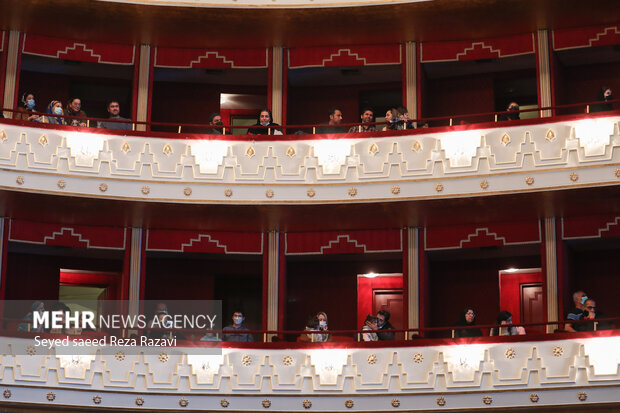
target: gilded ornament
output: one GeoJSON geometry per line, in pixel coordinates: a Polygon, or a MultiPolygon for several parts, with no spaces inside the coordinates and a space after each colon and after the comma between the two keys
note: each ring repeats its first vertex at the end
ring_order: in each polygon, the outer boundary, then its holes
{"type": "Polygon", "coordinates": [[[505,352],[505,357],[509,359],[514,359],[516,355],[516,351],[512,348],[508,348],[505,352]]]}
{"type": "Polygon", "coordinates": [[[55,393],[51,392],[48,392],[46,395],[46,399],[50,402],[54,401],[56,397],[55,393]]]}
{"type": "Polygon", "coordinates": [[[377,361],[377,356],[374,354],[370,354],[367,359],[368,364],[375,364],[377,361]]]}
{"type": "Polygon", "coordinates": [[[158,355],[158,357],[159,361],[163,363],[167,362],[169,358],[169,356],[164,352],[163,352],[158,355]]]}
{"type": "Polygon", "coordinates": [[[255,154],[256,153],[254,148],[251,144],[246,150],[246,156],[249,156],[247,157],[252,158],[255,154]]]}
{"type": "Polygon", "coordinates": [[[483,403],[487,405],[488,405],[492,404],[493,400],[491,396],[484,396],[482,399],[483,403]]]}
{"type": "Polygon", "coordinates": [[[563,355],[563,348],[560,346],[556,346],[552,349],[552,353],[554,357],[559,357],[563,355]]]}
{"type": "Polygon", "coordinates": [[[4,130],[0,130],[0,141],[3,143],[7,141],[8,139],[6,132],[4,130]]]}
{"type": "Polygon", "coordinates": [[[576,182],[579,178],[578,174],[576,173],[571,173],[570,175],[570,179],[572,182],[576,182]]]}
{"type": "Polygon", "coordinates": [[[47,139],[46,135],[41,135],[39,139],[38,138],[38,143],[43,147],[47,145],[48,143],[48,137],[47,139]]]}
{"type": "Polygon", "coordinates": [[[143,406],[144,404],[144,399],[142,397],[138,397],[137,399],[136,397],[135,404],[138,406],[143,406]]]}
{"type": "Polygon", "coordinates": [[[26,347],[26,353],[29,355],[35,355],[37,351],[35,346],[31,345],[30,345],[26,347]]]}
{"type": "Polygon", "coordinates": [[[420,353],[416,353],[412,356],[414,364],[415,363],[419,363],[418,364],[422,362],[423,360],[423,355],[420,353]]]}
{"type": "Polygon", "coordinates": [[[287,355],[283,357],[283,364],[287,366],[291,366],[293,364],[294,360],[292,356],[288,355],[287,355]]]}
{"type": "Polygon", "coordinates": [[[22,185],[24,182],[24,177],[22,176],[17,176],[16,181],[16,182],[18,185],[22,185]]]}
{"type": "Polygon", "coordinates": [[[552,142],[555,138],[556,136],[553,130],[552,131],[551,129],[547,131],[546,136],[545,136],[547,141],[552,142]]]}
{"type": "Polygon", "coordinates": [[[578,393],[577,397],[579,401],[583,402],[587,400],[587,394],[584,392],[582,391],[578,393]]]}
{"type": "Polygon", "coordinates": [[[435,189],[438,192],[442,192],[444,190],[444,186],[441,184],[436,184],[435,189]]]}
{"type": "Polygon", "coordinates": [[[131,151],[131,147],[129,143],[130,142],[125,141],[121,146],[121,149],[125,154],[131,151]]]}
{"type": "Polygon", "coordinates": [[[539,401],[539,397],[536,393],[532,393],[531,395],[530,393],[530,401],[533,403],[537,403],[539,401]]]}
{"type": "Polygon", "coordinates": [[[65,188],[66,184],[67,183],[63,180],[59,180],[57,183],[58,188],[63,189],[65,188]]]}
{"type": "Polygon", "coordinates": [[[244,355],[242,358],[242,364],[246,366],[248,366],[252,364],[252,360],[251,356],[248,355],[244,355]]]}
{"type": "Polygon", "coordinates": [[[369,153],[374,156],[375,155],[379,152],[379,149],[377,144],[373,142],[370,146],[369,149],[369,153]]]}
{"type": "Polygon", "coordinates": [[[391,404],[392,406],[396,408],[400,406],[400,400],[398,399],[392,399],[391,404]]]}
{"type": "Polygon", "coordinates": [[[12,394],[10,390],[6,389],[5,389],[3,393],[3,395],[5,399],[9,399],[10,398],[12,394]]]}
{"type": "Polygon", "coordinates": [[[345,407],[348,408],[352,408],[354,405],[354,401],[350,399],[349,399],[345,401],[345,407]]]}
{"type": "Polygon", "coordinates": [[[268,408],[271,407],[271,401],[268,399],[264,399],[261,403],[264,408],[268,408]]]}
{"type": "Polygon", "coordinates": [[[480,187],[484,190],[486,190],[489,186],[489,184],[487,180],[483,180],[482,182],[481,180],[480,187]]]}
{"type": "Polygon", "coordinates": [[[506,146],[511,142],[511,140],[510,136],[506,133],[504,133],[501,138],[500,140],[503,145],[506,146]]]}
{"type": "Polygon", "coordinates": [[[221,407],[226,408],[230,405],[230,402],[226,399],[222,399],[220,402],[221,407]]]}
{"type": "Polygon", "coordinates": [[[179,406],[182,407],[187,407],[189,405],[189,401],[187,399],[183,398],[182,397],[179,401],[179,406]]]}
{"type": "Polygon", "coordinates": [[[147,195],[150,193],[150,187],[145,185],[141,189],[142,194],[147,195]]]}
{"type": "Polygon", "coordinates": [[[171,155],[173,153],[173,149],[171,145],[169,144],[165,144],[163,148],[162,152],[167,156],[171,155]]]}
{"type": "Polygon", "coordinates": [[[422,145],[421,144],[418,140],[416,140],[413,142],[412,149],[413,151],[418,152],[422,149],[422,145]]]}
{"type": "Polygon", "coordinates": [[[102,192],[106,192],[108,189],[108,185],[105,183],[101,183],[99,186],[99,190],[102,192]]]}
{"type": "Polygon", "coordinates": [[[392,194],[397,195],[399,194],[401,190],[399,186],[395,185],[393,186],[392,186],[391,190],[392,194]]]}
{"type": "Polygon", "coordinates": [[[93,396],[93,403],[96,404],[100,404],[102,401],[102,397],[100,395],[97,395],[93,396]]]}
{"type": "Polygon", "coordinates": [[[525,178],[525,183],[530,186],[534,183],[534,178],[529,176],[525,178]]]}
{"type": "Polygon", "coordinates": [[[618,178],[620,178],[620,168],[616,168],[615,171],[615,176],[618,178]]]}
{"type": "Polygon", "coordinates": [[[117,351],[114,356],[117,361],[123,361],[125,358],[126,357],[124,352],[120,351],[117,351]]]}
{"type": "Polygon", "coordinates": [[[274,197],[274,191],[270,189],[268,189],[265,194],[267,198],[271,198],[270,199],[274,197]]]}
{"type": "Polygon", "coordinates": [[[446,405],[446,401],[444,397],[438,397],[436,401],[437,405],[441,406],[445,406],[446,405]]]}
{"type": "Polygon", "coordinates": [[[357,195],[357,189],[355,188],[349,188],[348,193],[349,196],[354,197],[357,195]]]}
{"type": "Polygon", "coordinates": [[[189,187],[185,187],[183,191],[185,196],[191,196],[192,192],[192,189],[189,187]]]}
{"type": "Polygon", "coordinates": [[[310,400],[306,399],[304,401],[303,399],[302,406],[306,409],[308,409],[312,407],[312,402],[310,400]]]}
{"type": "Polygon", "coordinates": [[[294,147],[293,146],[289,146],[286,151],[286,155],[290,157],[288,158],[291,158],[296,155],[296,152],[294,147]]]}
{"type": "Polygon", "coordinates": [[[225,189],[224,193],[226,197],[231,197],[233,193],[232,189],[228,188],[226,189],[225,189]]]}
{"type": "Polygon", "coordinates": [[[316,191],[312,188],[307,190],[307,196],[311,198],[312,198],[316,195],[316,191]]]}

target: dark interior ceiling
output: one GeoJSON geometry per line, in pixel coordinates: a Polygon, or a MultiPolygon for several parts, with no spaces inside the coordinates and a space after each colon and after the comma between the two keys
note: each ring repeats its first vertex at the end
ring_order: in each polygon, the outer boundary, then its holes
{"type": "Polygon", "coordinates": [[[424,41],[474,39],[532,32],[542,28],[554,29],[619,23],[618,0],[585,1],[581,0],[438,0],[386,6],[377,1],[377,6],[317,8],[274,9],[240,8],[216,8],[149,6],[111,2],[75,0],[0,0],[0,28],[72,39],[87,39],[106,42],[128,43],[183,47],[259,47],[277,45],[288,47],[347,44],[377,44],[407,41],[424,41]]]}

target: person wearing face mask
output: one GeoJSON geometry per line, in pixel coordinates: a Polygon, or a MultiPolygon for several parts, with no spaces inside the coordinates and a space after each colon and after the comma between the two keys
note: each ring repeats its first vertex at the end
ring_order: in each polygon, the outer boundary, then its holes
{"type": "Polygon", "coordinates": [[[25,120],[37,122],[41,122],[40,116],[34,113],[36,111],[35,104],[35,99],[33,94],[29,92],[25,92],[22,96],[21,100],[22,104],[22,107],[18,108],[14,116],[15,120],[25,120]]]}
{"type": "MultiPolygon", "coordinates": [[[[585,303],[588,299],[586,293],[580,290],[581,291],[576,291],[573,295],[573,300],[575,307],[569,311],[566,318],[567,320],[578,321],[583,319],[584,313],[586,309],[585,303]]],[[[569,332],[574,332],[585,331],[585,324],[575,323],[573,324],[565,324],[565,330],[569,332]]]]}
{"type": "MultiPolygon", "coordinates": [[[[223,131],[223,122],[220,113],[215,112],[217,113],[212,113],[209,117],[209,124],[212,128],[206,131],[207,134],[211,134],[220,135],[225,134],[223,131]]],[[[230,133],[225,133],[228,134],[230,133]]]]}
{"type": "MultiPolygon", "coordinates": [[[[461,313],[460,321],[456,324],[459,326],[475,326],[475,310],[470,307],[466,307],[461,313]]],[[[466,329],[458,329],[454,331],[454,338],[467,337],[478,337],[482,336],[482,330],[475,328],[470,328],[466,329]]]]}
{"type": "Polygon", "coordinates": [[[48,106],[46,110],[47,115],[42,117],[42,123],[46,123],[60,125],[64,125],[65,123],[64,119],[60,117],[64,114],[61,102],[56,100],[52,100],[48,106]]]}
{"type": "MultiPolygon", "coordinates": [[[[319,312],[316,316],[318,323],[318,327],[319,331],[324,331],[325,333],[328,329],[328,320],[326,312],[319,312]]],[[[326,342],[331,341],[331,335],[327,333],[323,334],[317,334],[314,341],[317,342],[326,342]]]]}
{"type": "Polygon", "coordinates": [[[582,319],[592,321],[588,323],[585,323],[583,331],[595,331],[595,324],[596,326],[596,330],[607,330],[612,328],[611,322],[605,321],[597,321],[598,319],[602,319],[606,317],[602,312],[597,310],[596,301],[588,297],[584,304],[585,308],[582,319]]]}
{"type": "Polygon", "coordinates": [[[389,321],[391,315],[389,311],[383,309],[378,311],[376,318],[377,318],[377,326],[378,330],[377,332],[378,340],[383,341],[395,340],[395,333],[388,331],[381,331],[384,330],[393,330],[394,328],[389,321]]]}
{"type": "Polygon", "coordinates": [[[609,111],[614,110],[614,104],[610,102],[614,99],[612,90],[608,87],[604,86],[599,90],[596,100],[600,102],[608,102],[590,106],[590,112],[598,112],[609,111]]]}
{"type": "Polygon", "coordinates": [[[237,342],[253,342],[253,338],[251,334],[247,333],[243,333],[240,331],[246,331],[249,329],[243,325],[244,317],[243,313],[240,311],[235,311],[232,316],[233,324],[227,326],[223,328],[224,331],[222,341],[237,342]]]}
{"type": "Polygon", "coordinates": [[[255,126],[263,126],[258,128],[249,128],[246,134],[257,135],[261,135],[276,134],[280,135],[283,133],[277,128],[281,125],[273,122],[273,118],[271,110],[265,108],[260,111],[255,126]]]}
{"type": "Polygon", "coordinates": [[[500,115],[497,119],[503,121],[508,120],[518,120],[520,119],[519,106],[516,102],[510,102],[506,110],[510,113],[505,113],[500,115]]]}

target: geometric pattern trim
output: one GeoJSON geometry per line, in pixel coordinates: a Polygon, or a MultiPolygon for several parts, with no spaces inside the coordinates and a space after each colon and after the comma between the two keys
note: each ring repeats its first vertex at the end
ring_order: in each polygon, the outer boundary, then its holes
{"type": "Polygon", "coordinates": [[[532,33],[527,34],[473,41],[455,41],[433,42],[425,42],[421,43],[421,50],[420,54],[422,62],[467,61],[470,60],[491,59],[535,53],[535,39],[532,33]]]}
{"type": "Polygon", "coordinates": [[[322,67],[353,66],[392,65],[402,64],[402,52],[400,44],[389,44],[387,45],[375,45],[357,46],[337,47],[339,46],[324,47],[293,48],[289,49],[288,62],[288,68],[322,67]]]}
{"type": "Polygon", "coordinates": [[[599,216],[577,217],[566,217],[562,218],[562,239],[598,238],[615,237],[620,237],[620,215],[616,216],[599,216]]]}
{"type": "Polygon", "coordinates": [[[257,254],[259,255],[263,253],[263,233],[237,232],[217,232],[193,231],[171,230],[162,230],[156,229],[147,231],[147,242],[146,251],[190,252],[224,254],[257,254]]]}
{"type": "Polygon", "coordinates": [[[582,402],[581,393],[587,394],[588,403],[620,403],[620,337],[609,334],[601,337],[526,341],[504,340],[458,344],[446,339],[446,344],[419,346],[413,341],[399,347],[372,347],[352,343],[345,346],[329,343],[321,347],[284,349],[223,348],[221,354],[201,355],[195,351],[184,351],[184,346],[161,349],[168,357],[165,363],[160,361],[161,354],[128,353],[122,358],[114,357],[115,346],[104,352],[88,346],[72,355],[63,355],[42,347],[31,355],[24,350],[35,342],[31,339],[4,337],[0,339],[0,387],[10,391],[11,404],[56,403],[66,406],[92,406],[93,400],[100,407],[121,410],[143,406],[146,411],[178,411],[180,399],[186,399],[190,408],[207,411],[256,411],[271,406],[278,411],[298,412],[310,410],[348,411],[347,400],[353,400],[357,411],[388,411],[400,406],[405,411],[438,411],[444,409],[481,409],[491,402],[493,407],[575,405],[582,402]]]}
{"type": "Polygon", "coordinates": [[[252,49],[193,49],[177,48],[157,47],[155,51],[155,67],[183,68],[264,68],[268,67],[268,48],[252,49]]]}
{"type": "Polygon", "coordinates": [[[364,253],[389,252],[398,252],[402,251],[402,231],[398,230],[370,230],[366,231],[311,232],[295,233],[285,233],[285,255],[310,255],[364,253]]]}
{"type": "Polygon", "coordinates": [[[539,221],[530,221],[526,222],[515,222],[490,224],[480,227],[473,225],[467,225],[444,227],[427,227],[425,230],[425,250],[432,250],[470,248],[538,243],[541,243],[541,226],[539,221]]]}
{"type": "Polygon", "coordinates": [[[557,29],[552,32],[553,50],[560,50],[589,47],[604,46],[611,46],[620,44],[620,25],[611,25],[609,26],[602,26],[581,28],[569,29],[557,29]]]}
{"type": "Polygon", "coordinates": [[[9,237],[9,241],[25,243],[84,248],[125,250],[127,228],[117,227],[73,226],[57,224],[40,223],[10,219],[9,237]]]}
{"type": "Polygon", "coordinates": [[[133,65],[135,46],[131,45],[113,44],[103,43],[88,41],[78,41],[28,34],[24,34],[23,53],[68,60],[125,65],[133,65]]]}

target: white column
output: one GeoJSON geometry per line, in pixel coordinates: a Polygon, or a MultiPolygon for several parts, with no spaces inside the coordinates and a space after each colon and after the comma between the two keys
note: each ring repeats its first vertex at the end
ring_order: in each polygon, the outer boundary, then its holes
{"type": "Polygon", "coordinates": [[[408,328],[419,328],[420,323],[419,320],[419,258],[418,228],[407,228],[407,237],[408,243],[407,254],[408,264],[407,268],[408,286],[408,328]]]}
{"type": "Polygon", "coordinates": [[[279,257],[279,234],[276,230],[268,233],[268,290],[267,321],[267,330],[277,330],[278,326],[278,299],[279,257]]]}
{"type": "Polygon", "coordinates": [[[271,89],[272,97],[272,106],[271,108],[274,122],[280,124],[282,123],[283,103],[283,48],[280,46],[274,46],[272,49],[272,91],[271,89]]]}
{"type": "MultiPolygon", "coordinates": [[[[150,53],[151,45],[140,45],[139,75],[138,76],[138,93],[137,100],[136,121],[143,122],[147,122],[148,99],[149,95],[150,73],[150,53]]],[[[136,125],[136,130],[141,131],[146,131],[146,125],[136,125]]]]}
{"type": "Polygon", "coordinates": [[[138,315],[140,310],[139,302],[140,300],[141,263],[142,257],[142,228],[131,228],[131,246],[130,261],[129,284],[129,306],[128,311],[129,315],[138,315]]]}
{"type": "Polygon", "coordinates": [[[416,53],[416,42],[405,42],[405,58],[404,62],[406,75],[405,78],[405,85],[402,86],[406,88],[406,100],[405,105],[409,112],[411,118],[417,118],[417,76],[416,53]]]}
{"type": "MultiPolygon", "coordinates": [[[[16,81],[19,68],[17,68],[19,52],[19,44],[20,32],[15,30],[9,31],[8,47],[6,51],[7,55],[7,60],[5,82],[4,88],[3,107],[13,109],[15,106],[16,81]]],[[[5,118],[13,118],[13,113],[5,111],[3,114],[5,118]]]]}
{"type": "MultiPolygon", "coordinates": [[[[545,256],[546,272],[545,277],[547,296],[547,316],[548,322],[558,321],[558,296],[557,267],[556,250],[557,246],[556,241],[555,222],[555,218],[544,218],[545,232],[545,256]]],[[[558,327],[555,325],[547,325],[547,333],[552,333],[558,327]]]]}
{"type": "MultiPolygon", "coordinates": [[[[550,63],[550,54],[548,38],[548,31],[545,29],[539,29],[537,32],[537,42],[538,52],[537,56],[538,62],[539,89],[538,91],[540,98],[541,107],[546,107],[551,106],[552,102],[550,63]]],[[[541,117],[550,117],[552,114],[551,110],[546,110],[541,112],[541,117]]]]}

